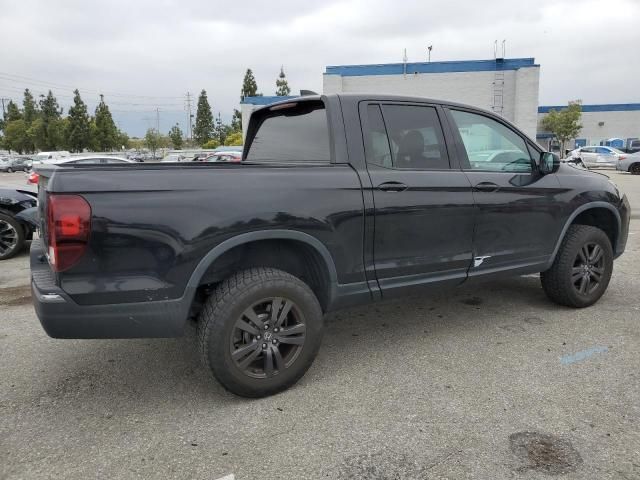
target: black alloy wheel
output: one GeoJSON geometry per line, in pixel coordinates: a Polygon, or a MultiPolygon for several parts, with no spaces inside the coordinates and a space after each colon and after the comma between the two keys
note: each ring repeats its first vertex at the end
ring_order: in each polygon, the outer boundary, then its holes
{"type": "Polygon", "coordinates": [[[596,243],[591,242],[583,245],[576,256],[572,270],[572,283],[578,294],[588,296],[599,287],[605,272],[605,268],[604,250],[596,243]]]}
{"type": "Polygon", "coordinates": [[[305,342],[306,327],[304,316],[299,308],[292,300],[280,297],[271,297],[260,300],[244,311],[236,321],[230,340],[230,354],[237,368],[241,370],[247,376],[255,378],[265,378],[277,375],[293,364],[299,356],[305,342]]]}

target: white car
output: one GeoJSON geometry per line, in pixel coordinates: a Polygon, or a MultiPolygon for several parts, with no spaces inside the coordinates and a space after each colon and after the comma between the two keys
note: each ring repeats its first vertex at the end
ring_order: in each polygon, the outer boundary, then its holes
{"type": "Polygon", "coordinates": [[[611,167],[616,168],[619,161],[626,158],[627,154],[615,148],[606,146],[584,146],[569,152],[566,161],[572,163],[581,163],[587,167],[611,167]]]}
{"type": "Polygon", "coordinates": [[[640,175],[640,152],[635,152],[637,153],[627,155],[626,157],[621,159],[616,166],[616,170],[628,172],[635,175],[640,175]]]}
{"type": "Polygon", "coordinates": [[[162,159],[161,162],[173,162],[171,163],[178,162],[182,162],[187,161],[187,157],[185,155],[179,154],[169,154],[162,159]]]}
{"type": "Polygon", "coordinates": [[[70,152],[66,151],[53,151],[49,152],[41,152],[37,154],[33,158],[33,162],[36,163],[49,164],[53,164],[58,162],[62,160],[70,158],[71,156],[70,152]]]}

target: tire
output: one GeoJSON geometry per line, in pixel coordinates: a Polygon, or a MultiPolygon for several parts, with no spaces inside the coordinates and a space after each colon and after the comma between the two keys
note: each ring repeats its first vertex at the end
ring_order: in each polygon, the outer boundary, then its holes
{"type": "Polygon", "coordinates": [[[205,303],[198,322],[198,340],[203,361],[211,370],[216,379],[229,391],[240,396],[257,398],[275,394],[292,386],[305,374],[317,355],[323,334],[323,313],[316,296],[304,282],[290,274],[273,268],[250,268],[236,273],[219,284],[205,303]],[[275,320],[271,315],[275,307],[279,313],[275,320]]]}
{"type": "Polygon", "coordinates": [[[613,268],[613,253],[610,241],[606,234],[599,228],[583,225],[571,225],[564,238],[551,268],[541,274],[541,282],[546,295],[554,302],[568,307],[581,308],[587,307],[597,302],[604,293],[609,283],[613,268]],[[599,255],[598,261],[594,260],[599,255]]]}
{"type": "Polygon", "coordinates": [[[5,260],[11,258],[21,251],[24,246],[25,240],[25,232],[21,224],[12,217],[6,214],[0,213],[0,260],[5,260]]]}
{"type": "Polygon", "coordinates": [[[13,169],[10,167],[8,167],[6,171],[8,173],[13,173],[13,169]]]}
{"type": "Polygon", "coordinates": [[[629,172],[633,175],[640,175],[640,163],[633,163],[629,168],[629,172]]]}

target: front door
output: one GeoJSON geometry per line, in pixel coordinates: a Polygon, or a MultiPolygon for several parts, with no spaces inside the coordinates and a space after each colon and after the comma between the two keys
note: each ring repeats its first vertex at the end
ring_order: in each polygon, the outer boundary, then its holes
{"type": "Polygon", "coordinates": [[[462,171],[451,168],[448,150],[454,145],[447,145],[440,122],[441,110],[433,105],[390,103],[365,103],[360,106],[365,143],[368,173],[373,191],[375,209],[373,253],[376,277],[383,296],[387,297],[413,290],[435,282],[442,284],[458,284],[465,280],[472,258],[472,246],[474,206],[470,183],[462,171]]]}
{"type": "Polygon", "coordinates": [[[539,152],[523,135],[501,120],[472,110],[456,109],[447,109],[452,129],[458,140],[457,145],[461,165],[473,188],[473,194],[478,211],[473,241],[474,263],[469,272],[469,279],[477,276],[505,271],[512,273],[518,269],[523,273],[538,271],[549,260],[558,237],[561,213],[557,208],[558,202],[555,197],[563,193],[556,175],[540,175],[536,162],[539,152]]]}

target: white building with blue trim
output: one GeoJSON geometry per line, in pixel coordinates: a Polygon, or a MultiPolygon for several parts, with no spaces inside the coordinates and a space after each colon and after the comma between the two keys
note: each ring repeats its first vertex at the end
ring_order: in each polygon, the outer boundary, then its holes
{"type": "Polygon", "coordinates": [[[374,93],[416,96],[462,103],[493,111],[501,115],[515,124],[534,139],[536,134],[540,68],[533,58],[499,58],[490,60],[418,62],[383,64],[327,66],[323,78],[323,90],[324,94],[337,93],[374,93]]]}

